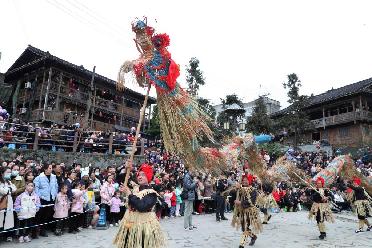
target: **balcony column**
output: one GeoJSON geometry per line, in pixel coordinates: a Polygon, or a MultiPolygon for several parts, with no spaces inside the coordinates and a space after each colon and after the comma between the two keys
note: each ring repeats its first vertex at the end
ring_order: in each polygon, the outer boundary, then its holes
{"type": "Polygon", "coordinates": [[[46,74],[46,70],[44,70],[43,75],[43,79],[41,84],[41,88],[39,102],[38,109],[41,109],[42,103],[42,98],[44,89],[46,74]]]}
{"type": "Polygon", "coordinates": [[[56,105],[56,110],[59,111],[60,111],[60,96],[61,88],[63,77],[63,73],[61,72],[59,77],[59,81],[57,94],[56,105]]]}
{"type": "Polygon", "coordinates": [[[52,73],[52,68],[49,69],[48,81],[46,91],[44,102],[44,105],[42,115],[42,119],[44,122],[45,118],[45,111],[47,108],[49,93],[51,81],[52,73]]]}
{"type": "Polygon", "coordinates": [[[354,116],[354,124],[356,124],[356,113],[355,102],[356,101],[352,100],[352,105],[354,116]]]}

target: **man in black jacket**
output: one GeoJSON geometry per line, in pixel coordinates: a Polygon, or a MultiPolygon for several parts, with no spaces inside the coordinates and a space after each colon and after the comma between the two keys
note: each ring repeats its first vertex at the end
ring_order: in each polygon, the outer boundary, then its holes
{"type": "Polygon", "coordinates": [[[223,193],[227,188],[227,181],[224,175],[221,175],[219,179],[217,180],[216,185],[216,194],[215,198],[216,204],[216,221],[218,222],[221,220],[229,220],[224,216],[225,204],[225,199],[223,195],[223,193]]]}

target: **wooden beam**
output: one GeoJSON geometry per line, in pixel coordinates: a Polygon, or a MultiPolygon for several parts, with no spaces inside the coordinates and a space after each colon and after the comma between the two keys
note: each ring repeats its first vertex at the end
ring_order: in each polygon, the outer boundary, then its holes
{"type": "Polygon", "coordinates": [[[45,111],[47,107],[49,94],[50,87],[51,81],[52,72],[52,68],[49,69],[48,81],[46,91],[44,102],[44,105],[42,115],[42,120],[45,120],[45,111]]]}
{"type": "Polygon", "coordinates": [[[44,70],[43,75],[43,80],[41,85],[41,89],[39,101],[38,109],[41,109],[42,99],[44,87],[46,75],[46,70],[44,70]]]}
{"type": "Polygon", "coordinates": [[[12,116],[14,117],[16,116],[17,104],[18,97],[21,84],[21,80],[18,80],[17,83],[15,91],[12,98],[12,103],[13,111],[12,116]]]}
{"type": "Polygon", "coordinates": [[[352,100],[352,104],[354,116],[354,125],[356,122],[356,113],[355,102],[356,101],[352,100]]]}
{"type": "Polygon", "coordinates": [[[59,111],[60,107],[60,95],[61,87],[63,80],[63,73],[61,72],[59,77],[59,81],[57,94],[56,105],[56,110],[59,111]]]}
{"type": "Polygon", "coordinates": [[[89,115],[90,113],[92,102],[92,94],[94,89],[94,85],[95,71],[96,66],[94,66],[93,69],[93,71],[90,86],[88,93],[87,106],[86,112],[85,114],[84,123],[81,123],[83,127],[83,128],[87,128],[88,126],[89,115]]]}

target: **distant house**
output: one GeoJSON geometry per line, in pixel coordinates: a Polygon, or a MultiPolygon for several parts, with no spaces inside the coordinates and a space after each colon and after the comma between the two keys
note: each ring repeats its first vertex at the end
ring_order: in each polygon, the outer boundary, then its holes
{"type": "MultiPolygon", "coordinates": [[[[270,115],[280,110],[280,102],[269,98],[265,96],[263,97],[267,110],[267,114],[270,115]]],[[[253,110],[255,106],[255,100],[250,102],[244,103],[245,115],[246,118],[251,116],[253,112],[253,110]]],[[[218,105],[215,105],[214,107],[216,111],[216,117],[222,112],[224,111],[222,103],[218,105]]]]}
{"type": "MultiPolygon", "coordinates": [[[[116,82],[101,75],[95,73],[93,78],[93,72],[84,68],[85,67],[73,64],[34,47],[28,46],[25,50],[5,74],[5,86],[12,87],[12,92],[7,105],[12,116],[28,122],[32,122],[55,123],[63,125],[71,125],[77,122],[84,126],[96,130],[113,130],[114,128],[127,130],[138,122],[140,109],[144,99],[144,95],[128,89],[122,92],[116,90],[116,82]]],[[[155,99],[150,97],[148,105],[156,103],[155,99]]]]}
{"type": "MultiPolygon", "coordinates": [[[[372,78],[355,83],[350,84],[340,88],[328,90],[327,92],[311,97],[307,106],[303,109],[308,115],[315,129],[309,129],[305,134],[305,139],[307,142],[323,140],[327,140],[332,146],[339,147],[360,147],[372,144],[372,78]]],[[[287,112],[291,108],[289,107],[272,115],[273,118],[278,118],[287,112]]]]}

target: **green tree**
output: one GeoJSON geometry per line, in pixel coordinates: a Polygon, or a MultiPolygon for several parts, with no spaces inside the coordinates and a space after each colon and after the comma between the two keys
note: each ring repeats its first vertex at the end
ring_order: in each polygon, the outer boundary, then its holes
{"type": "Polygon", "coordinates": [[[253,109],[252,115],[249,119],[247,125],[247,131],[251,132],[255,134],[260,134],[264,133],[268,134],[272,132],[273,130],[273,123],[267,113],[267,109],[265,104],[264,97],[260,96],[255,102],[255,106],[253,109]]]}
{"type": "Polygon", "coordinates": [[[296,74],[294,73],[287,76],[288,81],[283,83],[283,87],[288,90],[287,94],[288,98],[288,103],[292,104],[288,108],[286,113],[279,121],[280,125],[289,128],[289,133],[294,135],[294,147],[297,147],[302,135],[306,128],[311,128],[310,123],[309,118],[304,110],[304,109],[308,103],[309,97],[305,95],[300,95],[299,91],[301,86],[302,86],[301,82],[296,74]]]}
{"type": "Polygon", "coordinates": [[[214,107],[211,104],[209,100],[201,97],[198,97],[197,100],[198,103],[200,108],[206,113],[207,113],[211,120],[214,120],[216,116],[216,111],[214,107]]]}
{"type": "Polygon", "coordinates": [[[200,61],[197,58],[193,57],[189,60],[189,64],[186,69],[187,72],[186,79],[188,86],[188,93],[194,97],[197,97],[200,86],[205,85],[205,79],[203,75],[203,72],[200,70],[199,65],[200,61]]]}
{"type": "Polygon", "coordinates": [[[150,128],[146,131],[146,135],[147,134],[151,136],[159,138],[161,134],[159,119],[158,108],[156,104],[153,109],[152,116],[150,120],[150,128]]]}

